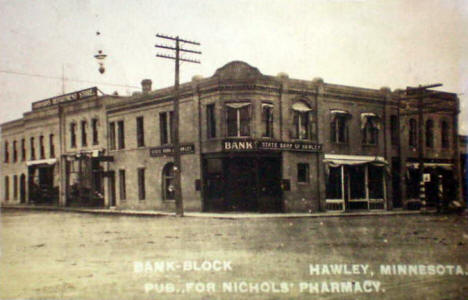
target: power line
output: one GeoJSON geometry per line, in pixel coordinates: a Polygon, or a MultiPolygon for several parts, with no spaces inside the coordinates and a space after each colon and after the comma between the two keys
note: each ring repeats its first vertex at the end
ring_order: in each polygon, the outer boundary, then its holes
{"type": "Polygon", "coordinates": [[[76,82],[88,83],[102,85],[114,86],[130,88],[140,89],[140,87],[136,86],[127,85],[111,83],[106,83],[90,81],[77,79],[72,79],[60,77],[43,75],[41,74],[26,73],[22,72],[7,70],[0,70],[0,73],[13,74],[17,75],[34,77],[51,79],[60,80],[64,80],[76,82]]]}
{"type": "Polygon", "coordinates": [[[175,76],[173,109],[174,113],[171,126],[173,137],[172,142],[174,150],[174,191],[176,211],[176,215],[182,217],[184,214],[181,180],[181,174],[182,170],[181,165],[181,158],[179,138],[179,101],[180,93],[179,88],[180,66],[180,62],[199,63],[201,61],[180,57],[180,52],[185,52],[195,54],[201,54],[201,51],[185,49],[180,46],[180,43],[184,43],[193,45],[200,46],[200,43],[179,38],[179,36],[173,37],[161,34],[157,34],[156,37],[175,42],[175,46],[169,46],[160,44],[156,44],[155,47],[164,49],[174,51],[174,55],[157,54],[156,56],[161,58],[170,59],[175,61],[175,76]]]}

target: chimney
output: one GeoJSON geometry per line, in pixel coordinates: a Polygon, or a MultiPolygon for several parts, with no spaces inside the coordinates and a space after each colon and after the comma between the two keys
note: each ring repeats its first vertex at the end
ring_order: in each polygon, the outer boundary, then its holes
{"type": "Polygon", "coordinates": [[[150,92],[152,87],[152,83],[151,79],[144,79],[141,81],[142,89],[143,94],[146,94],[150,92]]]}

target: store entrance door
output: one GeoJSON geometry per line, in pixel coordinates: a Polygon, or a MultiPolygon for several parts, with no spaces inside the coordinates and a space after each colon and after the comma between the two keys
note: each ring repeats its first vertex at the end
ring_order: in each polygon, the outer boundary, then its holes
{"type": "Polygon", "coordinates": [[[251,158],[231,158],[226,160],[226,164],[225,201],[226,210],[231,211],[257,211],[258,206],[257,199],[256,168],[254,160],[251,158]]]}
{"type": "Polygon", "coordinates": [[[208,157],[203,160],[204,184],[204,211],[227,211],[250,212],[282,212],[281,169],[281,155],[267,155],[260,153],[250,154],[239,154],[238,156],[208,157]]]}

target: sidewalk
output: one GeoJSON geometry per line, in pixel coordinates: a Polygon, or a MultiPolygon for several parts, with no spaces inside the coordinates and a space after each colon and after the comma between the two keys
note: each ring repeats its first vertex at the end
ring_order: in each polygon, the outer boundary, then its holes
{"type": "MultiPolygon", "coordinates": [[[[230,219],[256,219],[279,218],[310,218],[333,217],[349,217],[372,216],[384,216],[407,215],[418,215],[424,213],[420,211],[416,210],[415,211],[403,210],[396,210],[388,211],[382,210],[347,212],[329,212],[307,213],[230,213],[232,212],[222,213],[192,212],[185,212],[184,217],[207,218],[230,219]]],[[[102,215],[136,216],[139,217],[155,217],[170,216],[175,217],[175,213],[169,212],[150,210],[123,210],[110,208],[81,208],[67,207],[45,206],[21,205],[8,205],[2,204],[1,210],[25,210],[48,211],[58,211],[76,213],[84,213],[102,215]]],[[[432,213],[432,211],[426,211],[425,213],[432,213]]]]}

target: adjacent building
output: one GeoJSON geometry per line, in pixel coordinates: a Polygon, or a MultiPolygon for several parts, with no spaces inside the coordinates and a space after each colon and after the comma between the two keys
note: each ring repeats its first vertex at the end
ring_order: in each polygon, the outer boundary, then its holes
{"type": "MultiPolygon", "coordinates": [[[[412,207],[414,202],[427,206],[447,203],[461,197],[461,175],[457,117],[459,112],[458,98],[454,93],[432,92],[425,94],[423,113],[414,105],[416,97],[411,90],[369,89],[325,83],[322,79],[304,80],[291,79],[284,73],[274,76],[263,75],[258,69],[243,62],[235,61],[220,68],[209,78],[194,77],[192,81],[180,85],[180,126],[182,190],[185,211],[202,211],[305,212],[389,209],[397,207],[412,207]],[[421,189],[421,172],[425,189],[421,189]]],[[[129,97],[98,95],[97,89],[93,88],[33,103],[33,109],[22,118],[2,125],[2,203],[48,203],[66,206],[92,206],[175,211],[172,153],[173,88],[151,89],[151,80],[142,80],[142,92],[129,97]]]]}

